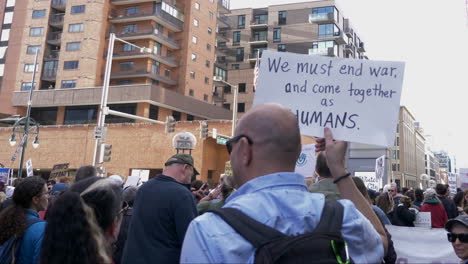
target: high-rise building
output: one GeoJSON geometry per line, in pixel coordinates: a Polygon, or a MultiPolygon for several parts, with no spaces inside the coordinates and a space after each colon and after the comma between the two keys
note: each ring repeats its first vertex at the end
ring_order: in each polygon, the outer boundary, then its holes
{"type": "MultiPolygon", "coordinates": [[[[114,43],[113,58],[111,66],[109,103],[111,109],[163,121],[170,114],[177,120],[216,119],[230,119],[230,111],[213,105],[212,96],[216,41],[219,27],[229,10],[229,0],[201,0],[137,0],[84,1],[72,0],[41,0],[35,1],[1,0],[3,22],[0,45],[0,71],[2,75],[0,95],[0,113],[24,114],[27,104],[28,92],[31,88],[35,53],[39,50],[39,56],[33,102],[32,117],[41,124],[72,124],[95,123],[105,71],[109,36],[113,32],[118,39],[114,43]]],[[[120,122],[129,120],[109,116],[106,122],[120,122]]]]}
{"type": "MultiPolygon", "coordinates": [[[[217,50],[225,54],[217,54],[217,64],[228,70],[227,79],[228,83],[238,86],[238,112],[240,116],[252,106],[254,92],[253,88],[254,68],[258,58],[266,49],[284,52],[290,52],[304,54],[366,59],[364,45],[357,33],[353,29],[349,19],[345,18],[334,1],[313,1],[311,2],[274,5],[262,8],[249,8],[232,10],[228,16],[230,20],[230,27],[224,29],[223,33],[224,39],[220,39],[217,44],[217,50]]],[[[216,87],[214,99],[216,103],[227,109],[232,109],[233,95],[231,87],[227,86],[216,87]]]]}

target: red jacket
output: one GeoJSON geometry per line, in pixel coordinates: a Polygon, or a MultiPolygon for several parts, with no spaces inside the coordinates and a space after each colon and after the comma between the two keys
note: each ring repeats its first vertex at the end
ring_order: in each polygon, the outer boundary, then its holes
{"type": "Polygon", "coordinates": [[[433,203],[424,203],[420,209],[420,212],[431,212],[431,220],[432,228],[444,228],[445,224],[448,220],[448,219],[444,206],[440,203],[435,204],[433,203]]]}

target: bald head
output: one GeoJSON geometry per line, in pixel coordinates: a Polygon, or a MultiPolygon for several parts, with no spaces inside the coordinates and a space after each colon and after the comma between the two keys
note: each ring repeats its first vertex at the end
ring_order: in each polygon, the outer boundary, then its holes
{"type": "Polygon", "coordinates": [[[243,116],[238,125],[236,131],[236,135],[244,134],[249,136],[253,139],[255,146],[255,150],[261,160],[277,162],[281,164],[294,167],[301,150],[301,145],[300,132],[297,119],[291,111],[277,104],[263,104],[253,108],[243,116]]]}

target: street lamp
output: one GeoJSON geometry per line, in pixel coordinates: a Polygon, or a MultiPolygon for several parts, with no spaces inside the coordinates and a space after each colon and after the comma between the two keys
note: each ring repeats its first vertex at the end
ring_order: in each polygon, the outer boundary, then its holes
{"type": "Polygon", "coordinates": [[[231,136],[234,136],[235,128],[236,128],[237,114],[238,102],[237,104],[238,98],[238,86],[234,85],[231,84],[223,80],[222,77],[218,76],[214,76],[213,79],[215,82],[219,82],[230,86],[234,89],[233,108],[232,125],[232,129],[231,136]]]}
{"type": "MultiPolygon", "coordinates": [[[[35,56],[33,73],[32,77],[31,86],[29,93],[29,97],[27,107],[27,113],[25,117],[20,118],[14,123],[11,137],[9,141],[10,145],[13,146],[16,144],[16,137],[15,133],[22,133],[23,135],[22,139],[18,148],[21,147],[22,149],[21,157],[19,167],[18,176],[22,178],[22,171],[24,159],[25,150],[27,146],[28,136],[30,134],[35,134],[36,136],[32,146],[36,149],[39,145],[38,137],[39,133],[39,125],[35,120],[30,117],[32,104],[32,100],[33,92],[35,88],[35,77],[37,69],[37,65],[39,49],[36,49],[35,56]],[[22,126],[22,129],[18,128],[22,126]]],[[[11,159],[14,161],[15,156],[11,159]]]]}
{"type": "MultiPolygon", "coordinates": [[[[101,131],[105,130],[104,129],[106,116],[110,110],[107,110],[107,104],[109,91],[110,77],[111,70],[113,57],[114,48],[114,44],[116,40],[139,49],[141,53],[152,53],[153,50],[149,48],[139,46],[116,37],[114,33],[110,33],[109,41],[108,45],[106,63],[103,85],[100,107],[100,112],[98,117],[97,126],[96,128],[101,131]]],[[[93,167],[98,163],[98,157],[97,153],[99,147],[103,142],[102,138],[96,138],[93,159],[93,167]]]]}

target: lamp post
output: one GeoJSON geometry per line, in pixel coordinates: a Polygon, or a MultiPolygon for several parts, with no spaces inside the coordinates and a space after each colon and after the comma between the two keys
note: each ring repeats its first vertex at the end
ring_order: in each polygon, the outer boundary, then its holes
{"type": "MultiPolygon", "coordinates": [[[[141,47],[116,37],[114,33],[110,33],[109,41],[108,45],[106,63],[103,85],[102,93],[101,98],[100,109],[96,128],[101,131],[104,130],[106,115],[108,115],[111,110],[107,109],[108,96],[109,92],[110,77],[113,57],[114,48],[114,44],[116,40],[139,49],[141,53],[145,52],[152,53],[151,49],[145,47],[141,47]]],[[[99,163],[97,154],[99,146],[105,141],[101,138],[96,138],[93,159],[93,166],[99,163]]]]}
{"type": "Polygon", "coordinates": [[[38,137],[39,133],[39,125],[35,120],[30,117],[32,104],[32,100],[33,92],[35,88],[35,76],[37,69],[37,64],[39,49],[36,49],[31,86],[29,93],[29,97],[27,107],[27,112],[26,117],[23,117],[17,120],[13,126],[12,134],[10,140],[10,145],[13,146],[16,144],[16,138],[15,133],[22,133],[23,137],[21,141],[21,145],[18,147],[22,147],[22,150],[19,167],[18,176],[22,178],[22,171],[24,159],[25,150],[27,146],[28,136],[30,134],[35,134],[36,136],[34,141],[32,145],[36,149],[39,145],[39,141],[38,137]],[[19,129],[20,126],[23,126],[23,129],[19,129]],[[24,121],[24,125],[22,124],[24,121]],[[30,126],[33,125],[33,127],[30,126]]]}
{"type": "Polygon", "coordinates": [[[233,108],[232,125],[232,129],[231,136],[234,136],[236,125],[237,120],[238,96],[238,86],[234,85],[231,84],[223,80],[222,77],[218,76],[214,76],[213,79],[214,81],[222,83],[230,86],[234,89],[233,108]]]}

